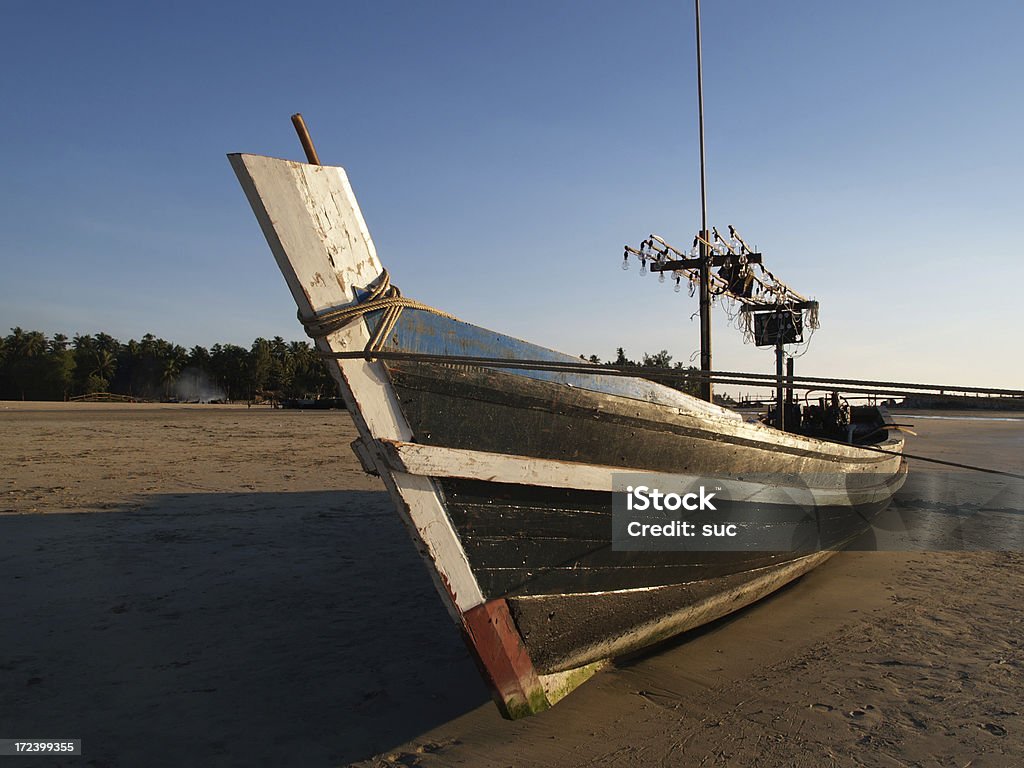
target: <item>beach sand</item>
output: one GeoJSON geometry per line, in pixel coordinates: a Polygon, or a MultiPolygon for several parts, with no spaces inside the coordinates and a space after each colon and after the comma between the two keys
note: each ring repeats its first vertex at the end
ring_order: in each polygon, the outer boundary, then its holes
{"type": "MultiPolygon", "coordinates": [[[[501,719],[378,480],[363,474],[347,445],[356,435],[347,413],[219,406],[0,404],[0,738],[83,739],[83,756],[57,759],[0,758],[0,766],[305,766],[649,766],[1014,766],[1024,764],[1024,654],[1020,608],[1024,601],[1024,561],[1018,523],[1019,481],[911,464],[911,477],[899,500],[917,518],[954,520],[961,535],[983,519],[984,537],[954,540],[1008,551],[844,552],[789,587],[742,612],[634,657],[619,660],[546,714],[511,723],[501,719]]],[[[923,420],[905,413],[896,420],[916,426],[907,451],[1020,472],[1024,453],[1024,421],[923,420]]]]}

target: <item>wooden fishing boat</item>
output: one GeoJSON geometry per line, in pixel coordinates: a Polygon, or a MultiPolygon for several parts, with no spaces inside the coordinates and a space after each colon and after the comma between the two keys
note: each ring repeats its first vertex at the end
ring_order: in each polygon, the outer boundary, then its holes
{"type": "Polygon", "coordinates": [[[493,690],[502,714],[513,718],[547,709],[611,659],[730,613],[772,592],[827,559],[837,548],[865,529],[904,481],[903,438],[879,408],[854,408],[842,435],[812,437],[745,421],[733,412],[655,382],[581,364],[579,359],[466,323],[399,295],[379,260],[344,169],[236,153],[231,162],[295,300],[299,314],[331,370],[361,436],[353,446],[366,471],[380,475],[422,555],[442,599],[493,690]],[[745,548],[626,550],[613,546],[613,501],[618,477],[666,477],[735,488],[733,513],[742,516],[753,539],[790,511],[818,533],[803,545],[782,547],[765,539],[745,548]]]}

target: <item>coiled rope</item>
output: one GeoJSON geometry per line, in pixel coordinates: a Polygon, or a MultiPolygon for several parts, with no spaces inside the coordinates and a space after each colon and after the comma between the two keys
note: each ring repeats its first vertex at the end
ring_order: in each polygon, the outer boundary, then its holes
{"type": "Polygon", "coordinates": [[[391,285],[389,272],[384,268],[381,273],[379,282],[362,301],[344,307],[325,310],[310,317],[303,317],[300,311],[298,316],[308,336],[313,339],[322,338],[342,328],[370,312],[383,310],[380,321],[364,349],[364,354],[379,351],[394,328],[404,308],[418,309],[450,319],[458,319],[451,315],[428,305],[402,296],[397,286],[391,285]]]}

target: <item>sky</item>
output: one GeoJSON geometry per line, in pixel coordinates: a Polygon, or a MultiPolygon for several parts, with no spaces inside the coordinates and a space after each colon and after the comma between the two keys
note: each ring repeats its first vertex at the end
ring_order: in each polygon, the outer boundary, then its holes
{"type": "MultiPolygon", "coordinates": [[[[294,304],[224,155],[236,151],[302,159],[288,116],[303,112],[324,163],[346,167],[382,261],[404,293],[477,324],[567,352],[611,358],[620,345],[631,358],[663,349],[688,362],[700,343],[696,299],[621,266],[623,244],[636,245],[653,232],[686,246],[700,225],[693,7],[689,2],[518,2],[93,3],[4,0],[0,41],[0,333],[13,326],[68,334],[106,331],[124,341],[150,333],[187,346],[229,342],[247,345],[257,336],[303,339],[294,304]]],[[[1022,316],[1012,292],[1024,285],[1024,177],[1023,6],[1018,0],[975,3],[864,0],[858,3],[705,1],[702,7],[709,225],[734,225],[786,283],[821,302],[821,327],[796,365],[797,374],[1024,388],[1022,316]]],[[[773,351],[749,346],[716,307],[713,363],[722,370],[774,371],[773,351]]]]}

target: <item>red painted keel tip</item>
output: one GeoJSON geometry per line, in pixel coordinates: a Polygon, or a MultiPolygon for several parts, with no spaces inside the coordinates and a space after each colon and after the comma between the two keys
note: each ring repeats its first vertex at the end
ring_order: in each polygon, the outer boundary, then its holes
{"type": "Polygon", "coordinates": [[[477,606],[464,613],[463,618],[467,641],[491,686],[497,703],[504,717],[514,719],[543,711],[550,706],[541,683],[504,599],[496,599],[477,606]]]}

